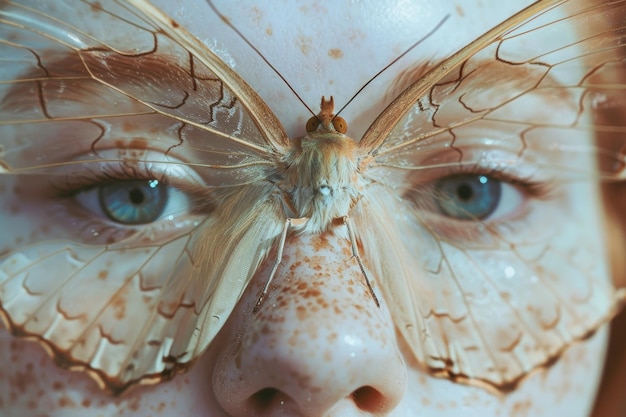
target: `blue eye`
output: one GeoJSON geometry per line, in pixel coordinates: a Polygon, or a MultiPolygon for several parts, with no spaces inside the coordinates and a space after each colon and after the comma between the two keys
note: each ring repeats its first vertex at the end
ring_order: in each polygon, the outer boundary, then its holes
{"type": "Polygon", "coordinates": [[[99,187],[98,198],[100,206],[104,214],[112,220],[119,223],[132,225],[149,223],[155,221],[161,216],[168,201],[168,187],[156,180],[137,180],[135,181],[125,181],[108,184],[99,187]]]}
{"type": "Polygon", "coordinates": [[[442,213],[450,217],[466,220],[484,219],[493,213],[500,203],[502,192],[502,185],[501,181],[482,175],[455,175],[438,180],[434,186],[437,197],[437,204],[442,213]]]}

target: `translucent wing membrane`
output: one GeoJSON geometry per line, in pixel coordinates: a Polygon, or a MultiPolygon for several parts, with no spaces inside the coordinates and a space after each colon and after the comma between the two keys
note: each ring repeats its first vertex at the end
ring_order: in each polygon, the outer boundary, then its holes
{"type": "Polygon", "coordinates": [[[0,7],[0,171],[11,174],[30,174],[4,177],[3,187],[29,191],[4,197],[1,205],[16,207],[0,228],[15,230],[14,237],[5,240],[0,248],[0,301],[5,321],[13,333],[38,339],[66,367],[86,370],[108,389],[118,393],[134,383],[154,383],[188,366],[219,330],[278,231],[284,217],[259,179],[270,177],[287,139],[282,127],[252,89],[206,48],[198,55],[199,43],[146,3],[65,1],[46,4],[41,2],[1,2],[0,7]],[[102,182],[142,179],[157,179],[188,194],[189,206],[149,225],[122,227],[107,219],[94,219],[70,197],[102,182]],[[52,190],[58,203],[47,210],[36,208],[47,202],[52,190]],[[13,226],[24,223],[24,229],[43,230],[26,237],[13,226]]]}
{"type": "Polygon", "coordinates": [[[103,10],[98,3],[70,2],[32,8],[26,3],[2,3],[2,57],[6,61],[1,74],[0,133],[4,139],[1,157],[3,169],[9,172],[39,172],[54,173],[54,168],[90,151],[79,163],[104,161],[99,150],[119,147],[119,141],[141,139],[141,144],[133,142],[133,147],[152,148],[189,161],[214,181],[219,177],[219,184],[236,181],[242,183],[258,177],[272,160],[273,156],[286,145],[286,135],[280,124],[253,91],[209,51],[203,50],[201,59],[191,52],[198,47],[181,30],[166,26],[169,20],[147,5],[143,5],[146,15],[123,4],[111,4],[111,9],[103,10]],[[53,140],[60,142],[56,151],[34,157],[44,143],[53,140]],[[36,130],[37,140],[20,141],[26,137],[31,138],[36,130]],[[218,176],[226,168],[232,172],[226,176],[218,176]],[[259,114],[267,114],[261,124],[259,114]],[[111,34],[110,27],[120,28],[111,34]]]}
{"type": "Polygon", "coordinates": [[[510,390],[533,369],[551,364],[569,345],[588,336],[615,314],[619,298],[598,259],[605,257],[602,242],[590,242],[576,225],[591,225],[578,207],[585,204],[572,198],[599,200],[594,184],[598,179],[621,180],[624,176],[624,63],[624,22],[626,1],[604,2],[599,5],[577,0],[565,2],[539,2],[428,72],[394,101],[373,125],[360,143],[374,158],[367,174],[381,189],[368,193],[363,204],[369,212],[402,214],[357,219],[367,258],[377,276],[406,277],[387,280],[381,285],[386,298],[396,300],[394,312],[397,325],[419,359],[432,373],[501,390],[510,390]],[[548,184],[543,191],[525,189],[524,193],[537,199],[503,219],[482,219],[474,216],[471,222],[434,215],[423,209],[431,202],[445,199],[428,185],[431,179],[461,172],[477,173],[498,178],[511,176],[524,182],[548,184]],[[404,183],[404,200],[378,197],[390,189],[397,190],[404,183]]]}
{"type": "MultiPolygon", "coordinates": [[[[207,347],[234,307],[255,270],[275,245],[292,207],[283,163],[292,150],[281,124],[251,88],[205,46],[144,1],[51,1],[0,2],[0,173],[0,230],[12,231],[0,241],[0,306],[3,319],[14,334],[38,340],[63,366],[88,372],[105,388],[118,393],[136,383],[155,383],[188,367],[207,347]],[[170,194],[177,203],[156,210],[151,204],[151,187],[170,194]],[[102,200],[102,183],[130,208],[117,212],[102,200]],[[111,212],[137,220],[120,223],[111,212]],[[145,221],[144,211],[157,214],[145,221]]],[[[620,294],[610,285],[601,233],[585,234],[602,227],[600,210],[588,202],[600,199],[597,182],[624,178],[624,1],[603,2],[541,0],[424,72],[379,116],[358,145],[358,178],[353,205],[345,215],[352,219],[361,255],[398,328],[423,368],[433,374],[506,392],[532,371],[551,364],[570,345],[587,337],[616,312],[620,294]],[[469,198],[486,183],[513,202],[510,207],[486,209],[469,198]]]]}
{"type": "Polygon", "coordinates": [[[185,369],[206,347],[220,328],[243,291],[244,285],[273,242],[271,237],[281,230],[274,227],[277,207],[257,203],[264,198],[251,188],[236,197],[232,203],[251,204],[251,219],[242,228],[234,224],[242,220],[220,215],[204,220],[201,233],[191,227],[161,241],[154,241],[154,230],[127,235],[122,243],[103,246],[85,245],[77,242],[41,239],[19,247],[2,257],[0,265],[0,297],[5,320],[14,333],[39,339],[61,364],[72,369],[86,370],[110,391],[121,392],[134,383],[154,383],[185,369]],[[232,240],[213,238],[226,235],[226,230],[232,230],[232,240]],[[220,280],[221,276],[229,276],[230,280],[220,280]],[[50,271],[54,271],[54,279],[50,279],[50,271]]]}
{"type": "MultiPolygon", "coordinates": [[[[427,169],[432,165],[477,163],[475,156],[462,150],[484,143],[518,155],[523,163],[569,178],[580,176],[587,178],[596,172],[579,168],[579,155],[592,155],[600,161],[600,176],[609,179],[621,179],[624,175],[624,128],[622,118],[617,116],[624,107],[623,91],[625,82],[619,78],[624,68],[623,21],[626,5],[618,1],[595,5],[591,2],[574,0],[566,2],[538,1],[528,12],[512,18],[465,49],[434,68],[399,97],[387,110],[396,112],[397,122],[390,127],[387,112],[381,116],[364,137],[361,145],[372,149],[380,165],[403,169],[427,169]],[[427,161],[415,157],[416,152],[425,155],[448,148],[448,156],[427,161]],[[591,145],[587,140],[595,134],[600,140],[591,145]],[[384,128],[392,129],[388,137],[379,135],[384,128]],[[598,117],[615,116],[598,123],[598,117]],[[529,22],[521,20],[530,16],[529,22]]],[[[480,161],[486,164],[497,164],[496,159],[480,161]]]]}

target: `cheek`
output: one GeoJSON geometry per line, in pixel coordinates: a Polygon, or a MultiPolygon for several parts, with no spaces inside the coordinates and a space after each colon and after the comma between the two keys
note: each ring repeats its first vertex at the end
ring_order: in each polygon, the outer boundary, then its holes
{"type": "Polygon", "coordinates": [[[170,381],[156,386],[136,387],[121,397],[114,397],[103,392],[92,379],[82,372],[74,372],[62,369],[55,364],[38,344],[12,337],[0,325],[0,361],[3,365],[0,371],[0,415],[4,416],[93,417],[128,415],[172,416],[208,415],[213,417],[222,415],[218,406],[206,395],[212,391],[206,369],[212,367],[214,359],[207,355],[199,360],[193,370],[170,381]]]}
{"type": "Polygon", "coordinates": [[[30,219],[28,215],[23,211],[33,209],[29,207],[25,207],[19,203],[24,191],[17,182],[15,176],[3,175],[0,178],[0,230],[4,231],[0,235],[0,254],[10,251],[12,248],[20,246],[38,237],[41,233],[45,233],[43,225],[37,224],[36,217],[30,219]],[[30,221],[35,220],[34,224],[30,221]]]}
{"type": "MultiPolygon", "coordinates": [[[[586,415],[591,406],[602,367],[606,334],[604,330],[590,340],[574,346],[554,365],[531,376],[513,393],[498,398],[484,390],[430,377],[414,359],[413,353],[396,334],[396,326],[389,311],[394,301],[382,298],[380,288],[374,288],[381,301],[381,308],[377,308],[345,238],[333,235],[290,238],[266,298],[256,314],[253,309],[274,265],[274,257],[270,257],[259,270],[224,329],[189,373],[154,387],[138,387],[120,399],[105,395],[87,375],[63,370],[57,367],[37,344],[12,338],[3,330],[0,334],[0,363],[5,364],[0,372],[0,410],[11,410],[12,415],[89,416],[147,411],[153,415],[246,415],[274,408],[285,410],[306,409],[313,415],[322,415],[331,410],[340,413],[385,413],[393,409],[393,416],[412,416],[417,410],[426,416],[456,416],[461,408],[466,416],[512,415],[586,415]]],[[[0,176],[0,229],[9,232],[0,234],[0,253],[54,236],[68,234],[67,229],[59,233],[42,205],[23,203],[29,191],[12,176],[0,176]]],[[[581,218],[599,218],[591,208],[575,205],[581,218]]],[[[587,236],[597,237],[594,223],[586,222],[587,236]]]]}
{"type": "Polygon", "coordinates": [[[76,225],[62,222],[66,208],[51,202],[49,178],[40,175],[24,176],[6,175],[2,174],[0,178],[0,232],[0,255],[21,247],[27,247],[29,244],[68,236],[68,229],[72,229],[76,225]]]}
{"type": "Polygon", "coordinates": [[[587,341],[574,345],[556,362],[544,369],[540,369],[531,375],[513,392],[503,395],[496,395],[481,388],[458,384],[442,379],[430,378],[420,370],[419,365],[412,361],[408,350],[402,349],[409,368],[408,389],[404,399],[397,409],[399,416],[415,416],[415,410],[420,410],[424,416],[449,417],[458,417],[460,409],[464,417],[508,416],[515,417],[546,416],[573,416],[584,417],[590,415],[604,363],[604,357],[609,330],[605,326],[587,341]]]}

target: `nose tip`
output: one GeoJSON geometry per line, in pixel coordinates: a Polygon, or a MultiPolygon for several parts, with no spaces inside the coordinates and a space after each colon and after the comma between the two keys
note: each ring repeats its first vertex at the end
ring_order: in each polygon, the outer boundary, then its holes
{"type": "MultiPolygon", "coordinates": [[[[406,382],[406,369],[396,344],[394,327],[384,306],[377,307],[371,296],[346,240],[333,235],[293,237],[287,242],[280,267],[273,281],[269,295],[257,313],[251,314],[259,292],[252,290],[245,295],[232,320],[236,325],[229,330],[227,346],[218,358],[213,377],[216,397],[224,409],[232,416],[276,416],[281,415],[314,417],[332,415],[350,416],[385,415],[396,406],[404,394],[406,382]]],[[[267,277],[271,263],[259,271],[259,277],[267,277]]]]}

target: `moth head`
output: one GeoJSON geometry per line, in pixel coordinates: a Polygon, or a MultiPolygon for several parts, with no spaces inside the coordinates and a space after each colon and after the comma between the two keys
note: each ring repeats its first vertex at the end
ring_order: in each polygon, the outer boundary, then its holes
{"type": "Polygon", "coordinates": [[[308,134],[317,131],[321,127],[321,131],[326,132],[334,132],[344,134],[347,132],[347,122],[341,117],[333,115],[334,107],[334,99],[332,95],[329,100],[326,100],[324,96],[322,96],[320,108],[321,108],[320,113],[310,118],[309,119],[306,124],[306,130],[308,134]]]}

